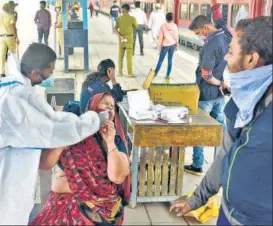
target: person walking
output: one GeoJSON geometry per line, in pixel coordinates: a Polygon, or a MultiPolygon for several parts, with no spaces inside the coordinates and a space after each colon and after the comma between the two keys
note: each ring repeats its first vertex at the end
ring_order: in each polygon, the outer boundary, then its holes
{"type": "Polygon", "coordinates": [[[43,38],[45,44],[48,45],[48,40],[50,32],[51,22],[51,16],[50,12],[46,9],[46,2],[44,1],[40,1],[40,10],[38,10],[34,19],[35,23],[37,24],[38,30],[38,42],[41,43],[42,43],[43,38]]]}
{"type": "Polygon", "coordinates": [[[98,16],[100,9],[100,4],[99,0],[96,0],[95,3],[94,9],[95,9],[96,16],[98,17],[98,16]]]}
{"type": "Polygon", "coordinates": [[[140,8],[141,4],[140,1],[136,1],[135,4],[136,9],[132,10],[131,15],[136,18],[136,19],[138,26],[135,30],[134,28],[134,40],[133,51],[133,55],[135,54],[135,50],[136,40],[137,34],[138,36],[138,37],[140,48],[140,53],[143,57],[144,53],[144,44],[143,35],[145,26],[147,26],[147,18],[145,12],[140,8]]]}
{"type": "Polygon", "coordinates": [[[91,0],[88,8],[90,12],[90,17],[92,18],[93,17],[94,7],[93,0],[91,0]]]}
{"type": "MultiPolygon", "coordinates": [[[[224,113],[225,99],[222,90],[227,88],[227,84],[225,84],[223,76],[226,65],[226,61],[224,59],[225,54],[227,54],[230,42],[231,42],[232,36],[227,27],[225,22],[222,18],[220,7],[220,4],[216,4],[216,0],[211,0],[211,4],[213,17],[216,26],[215,27],[206,16],[201,15],[196,17],[191,23],[190,28],[197,36],[205,36],[204,46],[200,52],[199,65],[196,71],[196,80],[200,90],[199,108],[209,113],[209,115],[224,125],[224,113]]],[[[193,164],[185,166],[185,171],[198,176],[202,175],[203,171],[202,167],[203,167],[204,160],[203,147],[194,147],[193,152],[193,164]]]]}
{"type": "Polygon", "coordinates": [[[159,75],[158,74],[161,68],[163,62],[167,54],[168,54],[168,65],[166,77],[165,76],[167,83],[169,80],[172,69],[174,52],[177,50],[179,42],[178,35],[178,29],[177,25],[173,22],[173,13],[168,13],[166,16],[166,20],[167,22],[163,25],[161,27],[159,35],[159,47],[161,48],[160,53],[159,59],[155,70],[155,75],[159,75]]]}
{"type": "Polygon", "coordinates": [[[121,12],[121,10],[119,6],[117,4],[117,0],[114,0],[114,4],[113,5],[110,9],[110,17],[109,17],[112,23],[112,29],[114,35],[115,32],[115,27],[116,21],[119,16],[121,12]]]}
{"type": "Polygon", "coordinates": [[[129,77],[134,77],[133,72],[132,58],[133,54],[133,30],[137,28],[137,22],[135,18],[129,15],[130,8],[129,4],[124,4],[122,7],[122,16],[120,16],[117,20],[115,27],[115,33],[119,38],[119,60],[118,64],[119,70],[119,75],[122,76],[123,74],[123,61],[125,53],[126,51],[127,61],[127,65],[128,73],[129,77]]]}
{"type": "Polygon", "coordinates": [[[1,53],[0,58],[0,79],[6,76],[5,72],[7,57],[7,52],[14,53],[15,55],[17,45],[19,42],[17,34],[16,23],[15,19],[11,12],[12,12],[12,9],[9,4],[4,4],[3,6],[3,10],[0,14],[0,49],[1,53]]]}
{"type": "Polygon", "coordinates": [[[238,31],[235,30],[234,36],[229,47],[229,51],[225,57],[231,77],[231,97],[225,108],[227,127],[221,149],[212,165],[200,184],[195,191],[192,197],[182,201],[176,201],[169,210],[176,211],[177,215],[181,217],[191,211],[199,208],[207,203],[209,198],[217,194],[222,186],[223,193],[217,225],[272,225],[272,130],[272,66],[273,62],[272,41],[272,17],[258,17],[249,22],[249,24],[245,23],[246,27],[238,31]]]}
{"type": "Polygon", "coordinates": [[[150,16],[148,24],[148,27],[151,32],[152,40],[153,45],[155,49],[157,48],[157,44],[160,30],[161,26],[166,22],[166,18],[164,13],[161,9],[161,8],[160,4],[157,3],[155,7],[155,10],[153,10],[150,16]]]}

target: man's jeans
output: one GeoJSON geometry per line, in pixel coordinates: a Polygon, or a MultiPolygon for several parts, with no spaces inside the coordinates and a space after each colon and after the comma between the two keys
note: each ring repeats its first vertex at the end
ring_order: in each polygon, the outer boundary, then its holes
{"type": "Polygon", "coordinates": [[[138,35],[138,36],[140,48],[141,53],[143,53],[144,45],[143,36],[144,30],[144,26],[142,25],[138,25],[138,28],[134,30],[134,42],[133,51],[135,52],[136,39],[137,33],[138,35]]]}
{"type": "Polygon", "coordinates": [[[115,25],[118,17],[112,17],[112,28],[114,34],[115,29],[115,25]]]}
{"type": "Polygon", "coordinates": [[[47,46],[48,45],[48,41],[50,29],[48,29],[38,28],[38,39],[39,43],[42,43],[42,39],[44,38],[44,42],[47,46]]]}
{"type": "MultiPolygon", "coordinates": [[[[219,99],[208,101],[199,101],[199,108],[200,108],[209,113],[211,117],[212,117],[218,121],[223,124],[223,128],[224,126],[224,116],[225,98],[223,97],[217,98],[219,99]]],[[[193,150],[193,164],[192,166],[196,168],[202,168],[204,162],[204,158],[203,147],[194,147],[193,150]]]]}
{"type": "Polygon", "coordinates": [[[159,72],[165,58],[167,53],[168,53],[168,61],[167,76],[169,77],[171,73],[172,69],[173,62],[173,58],[176,46],[177,45],[173,45],[171,46],[165,46],[161,48],[159,59],[157,66],[155,70],[155,74],[158,75],[159,72]]]}

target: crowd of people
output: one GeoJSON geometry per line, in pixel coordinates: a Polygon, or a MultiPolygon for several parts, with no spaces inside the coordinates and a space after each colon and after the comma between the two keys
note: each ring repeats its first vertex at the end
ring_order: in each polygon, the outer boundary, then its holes
{"type": "MultiPolygon", "coordinates": [[[[55,52],[46,45],[48,27],[42,25],[47,15],[41,1],[41,11],[37,12],[35,19],[38,26],[39,42],[44,35],[45,44],[34,43],[29,46],[23,55],[18,67],[13,69],[10,76],[3,77],[0,83],[0,166],[0,224],[61,225],[122,225],[124,216],[124,207],[128,204],[130,196],[130,164],[125,136],[116,108],[116,102],[121,101],[126,94],[116,80],[116,66],[111,59],[101,61],[96,71],[87,76],[82,86],[80,102],[70,101],[64,107],[64,112],[55,112],[46,101],[37,95],[34,86],[40,84],[51,76],[54,71],[57,57],[55,52]],[[49,170],[55,165],[57,169],[53,176],[53,183],[51,191],[44,206],[32,222],[28,222],[33,203],[33,195],[35,188],[35,179],[38,169],[49,170]],[[30,183],[22,185],[20,181],[11,180],[18,175],[22,178],[30,178],[30,183]],[[16,194],[12,194],[11,187],[17,188],[16,194]],[[109,80],[113,85],[112,89],[108,84],[109,80]],[[17,166],[24,167],[18,172],[17,166]]],[[[192,197],[174,202],[170,209],[181,216],[206,204],[209,198],[217,194],[223,187],[223,196],[217,225],[272,225],[272,66],[273,62],[272,37],[272,17],[261,17],[239,21],[233,36],[222,19],[220,6],[215,0],[211,0],[211,5],[214,24],[205,16],[197,16],[189,27],[197,36],[206,36],[203,48],[200,52],[200,60],[196,73],[196,79],[201,93],[199,107],[223,124],[224,138],[216,158],[192,197]],[[223,74],[227,65],[231,76],[230,86],[224,82],[223,74]],[[229,102],[225,105],[224,95],[226,91],[232,93],[229,102]]],[[[143,32],[143,25],[148,22],[144,19],[138,3],[135,16],[130,15],[130,6],[126,4],[122,6],[122,15],[116,18],[117,7],[111,9],[115,33],[119,38],[119,55],[118,74],[122,76],[123,60],[126,51],[127,57],[128,75],[133,76],[132,59],[136,34],[140,37],[143,32]]],[[[153,32],[158,32],[161,49],[159,60],[155,73],[159,72],[163,60],[167,53],[169,62],[167,76],[171,74],[173,53],[178,46],[178,31],[173,19],[172,13],[168,13],[165,22],[153,32]]],[[[16,31],[16,23],[10,7],[6,4],[4,12],[0,16],[0,34],[1,54],[7,48],[13,52],[13,46],[8,44],[10,37],[14,43],[18,39],[16,31]]],[[[201,176],[204,158],[202,146],[194,148],[193,164],[185,167],[185,171],[201,176]]],[[[142,53],[144,47],[141,43],[142,53]]]]}

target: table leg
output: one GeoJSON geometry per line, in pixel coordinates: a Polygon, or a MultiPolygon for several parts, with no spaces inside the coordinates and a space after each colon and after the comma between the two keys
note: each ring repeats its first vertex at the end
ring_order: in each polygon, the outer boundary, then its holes
{"type": "Polygon", "coordinates": [[[214,161],[216,157],[219,152],[221,147],[219,145],[218,147],[214,147],[214,161]]]}
{"type": "Polygon", "coordinates": [[[134,147],[133,150],[133,157],[131,165],[132,183],[132,190],[130,204],[130,208],[135,208],[137,203],[137,199],[138,185],[138,163],[139,153],[140,147],[134,147]]]}

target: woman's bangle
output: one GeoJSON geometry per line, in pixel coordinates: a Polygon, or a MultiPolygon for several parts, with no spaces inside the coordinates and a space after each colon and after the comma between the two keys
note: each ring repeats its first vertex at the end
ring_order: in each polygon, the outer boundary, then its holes
{"type": "Polygon", "coordinates": [[[109,150],[107,154],[108,155],[113,152],[117,150],[117,147],[113,148],[110,152],[109,150]]]}

